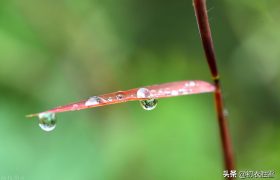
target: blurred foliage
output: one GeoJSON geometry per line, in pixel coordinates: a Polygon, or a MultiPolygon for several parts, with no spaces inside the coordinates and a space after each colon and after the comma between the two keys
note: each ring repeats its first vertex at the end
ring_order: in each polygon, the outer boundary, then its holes
{"type": "MultiPolygon", "coordinates": [[[[58,114],[57,128],[50,134],[39,129],[37,119],[25,119],[25,115],[99,94],[164,82],[188,79],[199,79],[211,81],[210,75],[201,45],[191,1],[125,0],[80,0],[49,1],[35,0],[1,0],[0,5],[0,174],[1,179],[10,176],[17,176],[32,180],[65,179],[127,180],[212,179],[222,179],[223,164],[217,123],[212,94],[205,94],[160,100],[158,108],[150,112],[142,110],[137,102],[133,102],[88,110],[58,114]]],[[[209,14],[213,35],[228,111],[238,170],[275,170],[278,177],[280,146],[276,141],[280,136],[279,126],[280,84],[280,50],[279,1],[254,0],[216,1],[208,0],[209,14]]]]}

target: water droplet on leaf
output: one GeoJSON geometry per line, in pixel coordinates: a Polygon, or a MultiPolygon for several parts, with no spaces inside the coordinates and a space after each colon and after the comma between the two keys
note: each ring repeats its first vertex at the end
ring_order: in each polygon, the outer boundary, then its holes
{"type": "Polygon", "coordinates": [[[137,98],[149,98],[150,97],[150,93],[149,89],[145,88],[139,88],[137,92],[137,98]]]}
{"type": "Polygon", "coordinates": [[[184,93],[184,89],[179,89],[178,92],[179,94],[183,94],[184,93]]]}
{"type": "Polygon", "coordinates": [[[185,87],[193,87],[197,85],[195,81],[190,81],[185,83],[185,87]]]}
{"type": "Polygon", "coordinates": [[[122,100],[124,98],[124,94],[121,92],[119,92],[116,96],[117,101],[118,100],[122,100]]]}
{"type": "Polygon", "coordinates": [[[179,94],[178,91],[174,90],[172,90],[171,93],[171,95],[175,96],[179,94]]]}
{"type": "Polygon", "coordinates": [[[79,110],[79,106],[77,104],[73,104],[71,109],[72,111],[79,110]]]}
{"type": "Polygon", "coordinates": [[[158,103],[157,99],[150,99],[146,100],[142,100],[140,101],[140,105],[141,105],[143,109],[147,110],[151,110],[155,109],[156,105],[157,107],[157,101],[158,103]]]}
{"type": "Polygon", "coordinates": [[[94,96],[90,98],[85,102],[85,106],[91,106],[96,105],[100,103],[104,102],[104,99],[101,98],[97,96],[94,96]]]}
{"type": "Polygon", "coordinates": [[[47,131],[53,131],[51,130],[55,129],[56,125],[56,122],[55,113],[41,113],[38,115],[39,119],[39,126],[42,130],[47,131]]]}

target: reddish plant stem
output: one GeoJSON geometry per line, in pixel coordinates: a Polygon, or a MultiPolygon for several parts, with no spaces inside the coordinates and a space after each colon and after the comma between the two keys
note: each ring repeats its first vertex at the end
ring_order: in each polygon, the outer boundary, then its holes
{"type": "MultiPolygon", "coordinates": [[[[205,54],[208,64],[210,70],[214,81],[215,89],[215,95],[216,109],[218,118],[219,128],[223,152],[225,169],[228,170],[234,170],[234,163],[233,152],[230,135],[228,127],[227,120],[224,113],[224,108],[222,96],[222,91],[221,89],[219,75],[216,60],[213,42],[212,39],[210,27],[208,19],[206,3],[206,0],[193,0],[194,7],[201,38],[205,54]]],[[[228,179],[232,179],[230,176],[228,179]]]]}

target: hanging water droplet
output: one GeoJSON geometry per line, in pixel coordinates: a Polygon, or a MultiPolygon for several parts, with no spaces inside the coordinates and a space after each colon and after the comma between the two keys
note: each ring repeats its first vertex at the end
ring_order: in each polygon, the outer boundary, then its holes
{"type": "Polygon", "coordinates": [[[51,130],[55,129],[56,125],[56,122],[55,113],[41,113],[38,115],[39,119],[39,126],[42,130],[47,131],[53,131],[51,130]]]}
{"type": "Polygon", "coordinates": [[[94,96],[90,98],[85,102],[85,106],[91,106],[96,105],[100,103],[104,102],[104,99],[101,98],[97,96],[94,96]]]}
{"type": "Polygon", "coordinates": [[[145,88],[139,88],[137,92],[137,98],[149,98],[150,97],[150,93],[149,89],[145,88]]]}
{"type": "Polygon", "coordinates": [[[140,105],[141,105],[143,109],[148,110],[153,110],[157,105],[157,101],[158,103],[157,99],[150,99],[146,100],[142,100],[140,101],[140,105]]]}

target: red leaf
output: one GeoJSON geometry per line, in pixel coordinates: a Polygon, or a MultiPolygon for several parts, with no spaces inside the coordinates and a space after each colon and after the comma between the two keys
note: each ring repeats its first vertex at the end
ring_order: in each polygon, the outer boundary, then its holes
{"type": "MultiPolygon", "coordinates": [[[[88,99],[62,106],[57,107],[46,111],[42,112],[41,113],[58,113],[62,112],[79,110],[84,109],[113,104],[127,102],[125,101],[130,101],[150,99],[155,99],[172,97],[184,95],[197,94],[211,92],[215,91],[215,87],[211,84],[207,82],[198,80],[192,80],[188,81],[184,81],[172,82],[161,84],[142,87],[129,90],[125,91],[120,91],[102,95],[98,96],[94,96],[88,99]],[[138,91],[138,96],[137,94],[138,91]],[[149,93],[147,94],[144,93],[149,93]]],[[[38,116],[40,113],[39,113],[27,115],[27,117],[31,117],[38,116]]]]}

